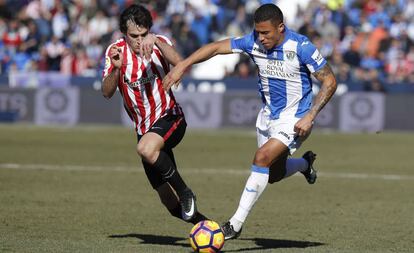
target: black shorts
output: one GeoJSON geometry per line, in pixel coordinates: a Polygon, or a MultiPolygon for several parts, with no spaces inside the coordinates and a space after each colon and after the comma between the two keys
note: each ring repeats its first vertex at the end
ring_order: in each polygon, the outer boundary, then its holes
{"type": "MultiPolygon", "coordinates": [[[[184,136],[187,125],[184,116],[172,115],[168,115],[161,118],[155,122],[148,132],[152,132],[157,134],[164,138],[164,148],[162,149],[170,158],[175,166],[176,166],[174,155],[172,149],[179,144],[184,136]]],[[[145,172],[150,183],[153,188],[156,189],[160,186],[166,182],[158,171],[151,165],[143,160],[142,162],[145,172]]],[[[138,134],[138,143],[142,136],[138,134]]]]}

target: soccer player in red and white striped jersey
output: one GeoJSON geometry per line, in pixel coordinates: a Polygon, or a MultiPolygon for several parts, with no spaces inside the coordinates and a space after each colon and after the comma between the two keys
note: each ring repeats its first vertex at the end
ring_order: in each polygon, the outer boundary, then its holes
{"type": "Polygon", "coordinates": [[[172,91],[163,90],[162,78],[170,71],[170,64],[175,65],[182,59],[173,47],[171,41],[166,37],[149,33],[152,25],[152,18],[149,11],[141,5],[133,4],[123,11],[120,17],[120,30],[125,36],[109,46],[106,50],[102,89],[103,96],[109,99],[113,96],[117,88],[122,96],[126,111],[134,123],[138,138],[137,153],[141,156],[146,174],[152,186],[158,193],[162,202],[172,215],[194,224],[206,218],[196,210],[195,196],[191,190],[185,183],[177,170],[172,149],[180,142],[184,135],[186,127],[183,111],[175,99],[172,91]]]}

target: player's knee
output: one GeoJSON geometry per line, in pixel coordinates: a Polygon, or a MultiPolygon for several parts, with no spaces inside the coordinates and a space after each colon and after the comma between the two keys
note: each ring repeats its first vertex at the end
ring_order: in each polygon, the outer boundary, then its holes
{"type": "Polygon", "coordinates": [[[255,155],[253,163],[256,165],[261,166],[268,166],[268,165],[271,161],[270,157],[267,153],[263,152],[257,151],[255,155]]]}
{"type": "Polygon", "coordinates": [[[138,155],[144,158],[145,154],[148,152],[146,146],[141,143],[140,142],[137,146],[136,150],[138,155]]]}
{"type": "Polygon", "coordinates": [[[138,155],[145,160],[151,163],[151,162],[155,162],[157,153],[156,152],[151,146],[147,145],[144,144],[146,143],[139,143],[136,150],[138,155]]]}

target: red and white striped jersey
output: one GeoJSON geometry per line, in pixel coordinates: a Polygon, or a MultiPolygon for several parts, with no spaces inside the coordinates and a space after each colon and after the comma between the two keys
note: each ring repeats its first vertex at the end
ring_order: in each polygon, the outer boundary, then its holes
{"type": "MultiPolygon", "coordinates": [[[[126,111],[131,119],[134,123],[135,129],[139,135],[145,134],[158,119],[166,115],[183,115],[183,111],[177,102],[171,90],[167,92],[163,89],[162,80],[164,76],[170,71],[170,65],[164,58],[160,49],[154,45],[150,61],[134,53],[129,47],[124,38],[122,38],[109,46],[106,51],[105,56],[105,68],[103,72],[103,79],[109,75],[114,68],[109,57],[109,49],[114,45],[121,48],[123,56],[123,64],[120,70],[120,78],[118,82],[118,88],[123,98],[124,106],[126,111]]],[[[158,38],[171,45],[171,41],[162,35],[157,35],[158,38]]]]}

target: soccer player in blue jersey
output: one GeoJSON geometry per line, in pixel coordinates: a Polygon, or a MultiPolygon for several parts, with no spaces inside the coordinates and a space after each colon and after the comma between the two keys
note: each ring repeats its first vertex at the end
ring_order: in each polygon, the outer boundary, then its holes
{"type": "Polygon", "coordinates": [[[222,229],[225,235],[225,239],[237,238],[241,232],[243,224],[252,208],[266,187],[268,183],[273,183],[290,176],[297,172],[301,172],[309,184],[315,183],[317,175],[313,167],[313,163],[316,155],[312,151],[308,151],[300,158],[287,158],[300,147],[303,141],[310,135],[314,120],[333,95],[337,87],[335,77],[327,62],[308,38],[288,29],[283,22],[283,13],[275,4],[264,4],[257,9],[254,15],[254,29],[251,33],[239,38],[226,39],[203,46],[187,58],[176,65],[163,80],[164,88],[168,89],[173,85],[177,85],[186,69],[193,64],[204,61],[218,54],[247,53],[258,67],[259,76],[258,87],[263,104],[258,116],[256,124],[258,145],[251,168],[251,173],[247,181],[239,203],[238,208],[230,220],[222,225],[222,229]],[[312,104],[312,86],[311,73],[322,85],[312,104]]]}

